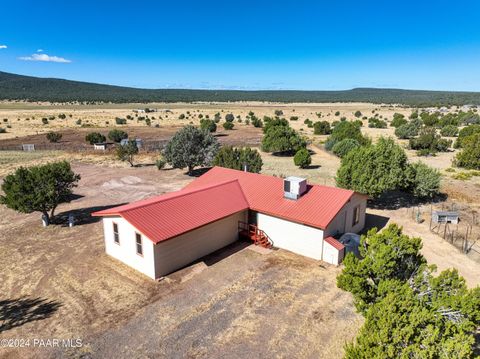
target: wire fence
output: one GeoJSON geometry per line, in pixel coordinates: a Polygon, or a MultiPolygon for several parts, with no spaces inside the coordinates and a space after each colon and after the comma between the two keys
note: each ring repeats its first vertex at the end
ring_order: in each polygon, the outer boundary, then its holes
{"type": "MultiPolygon", "coordinates": [[[[95,150],[93,145],[72,143],[32,143],[34,144],[24,143],[26,144],[6,145],[0,145],[0,151],[57,151],[80,152],[99,152],[103,150],[95,150]]],[[[138,149],[142,152],[152,152],[162,150],[168,140],[143,140],[140,148],[138,149]]],[[[116,148],[117,144],[113,143],[108,143],[105,151],[112,151],[116,148]]]]}
{"type": "Polygon", "coordinates": [[[412,207],[406,209],[407,216],[414,222],[428,224],[430,231],[443,239],[476,261],[480,262],[480,225],[479,214],[477,210],[466,204],[461,204],[453,202],[431,203],[412,207]],[[447,212],[451,214],[458,215],[458,221],[443,219],[439,220],[438,213],[447,212]]]}

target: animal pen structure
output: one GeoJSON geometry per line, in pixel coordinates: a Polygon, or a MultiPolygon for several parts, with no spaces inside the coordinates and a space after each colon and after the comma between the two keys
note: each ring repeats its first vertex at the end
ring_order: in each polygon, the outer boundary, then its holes
{"type": "Polygon", "coordinates": [[[476,261],[480,262],[480,226],[478,212],[469,206],[453,202],[445,203],[433,203],[406,208],[408,218],[418,223],[428,223],[430,231],[447,241],[451,244],[476,261]]]}

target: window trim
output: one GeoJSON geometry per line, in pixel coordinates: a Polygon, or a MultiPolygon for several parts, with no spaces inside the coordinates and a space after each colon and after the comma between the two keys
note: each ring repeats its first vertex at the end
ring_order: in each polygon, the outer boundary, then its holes
{"type": "Polygon", "coordinates": [[[353,216],[352,227],[356,225],[360,222],[360,205],[358,205],[354,207],[353,212],[353,216]]]}
{"type": "Polygon", "coordinates": [[[140,233],[136,232],[135,233],[135,242],[136,254],[142,257],[143,257],[143,237],[140,233]],[[139,247],[140,244],[140,252],[138,251],[139,247]],[[138,241],[139,239],[140,241],[140,242],[138,241]]]}
{"type": "Polygon", "coordinates": [[[113,235],[114,243],[118,245],[120,245],[120,239],[118,223],[116,222],[112,222],[113,235]],[[116,228],[116,232],[115,230],[116,228]]]}

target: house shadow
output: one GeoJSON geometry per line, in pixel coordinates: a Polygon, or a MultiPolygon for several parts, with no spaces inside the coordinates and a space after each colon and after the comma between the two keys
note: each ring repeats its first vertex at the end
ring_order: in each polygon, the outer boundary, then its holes
{"type": "Polygon", "coordinates": [[[379,215],[370,213],[366,213],[365,224],[364,228],[358,234],[362,235],[367,233],[370,229],[375,228],[379,230],[383,229],[387,224],[389,220],[389,217],[379,215]]]}
{"type": "Polygon", "coordinates": [[[21,297],[16,299],[0,300],[0,333],[33,321],[43,320],[48,318],[56,312],[62,305],[56,301],[48,301],[47,299],[38,297],[34,298],[21,297]]]}
{"type": "Polygon", "coordinates": [[[55,217],[54,224],[64,226],[68,226],[69,217],[71,214],[74,218],[74,226],[95,223],[101,221],[102,217],[95,217],[90,214],[99,211],[108,209],[126,204],[127,203],[120,203],[118,204],[103,206],[98,206],[76,209],[71,210],[59,213],[55,217]]]}
{"type": "Polygon", "coordinates": [[[208,255],[200,259],[199,261],[203,261],[207,266],[211,266],[219,262],[244,249],[253,243],[251,241],[243,240],[239,240],[235,242],[208,255]]]}
{"type": "Polygon", "coordinates": [[[442,202],[446,200],[448,196],[443,193],[441,193],[430,199],[422,199],[414,196],[413,194],[401,191],[391,191],[383,194],[379,197],[374,199],[369,199],[367,203],[368,207],[373,209],[388,210],[394,210],[402,208],[408,208],[416,206],[424,205],[429,203],[442,202]]]}

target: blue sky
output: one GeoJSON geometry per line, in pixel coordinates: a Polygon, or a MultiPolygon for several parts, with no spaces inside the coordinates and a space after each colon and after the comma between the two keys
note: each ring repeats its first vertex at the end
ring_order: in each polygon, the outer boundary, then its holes
{"type": "Polygon", "coordinates": [[[138,87],[159,88],[294,89],[318,90],[345,89],[357,87],[388,87],[397,88],[480,91],[480,50],[479,1],[303,1],[227,1],[101,1],[48,1],[2,0],[0,30],[0,70],[36,76],[61,78],[138,87]]]}

